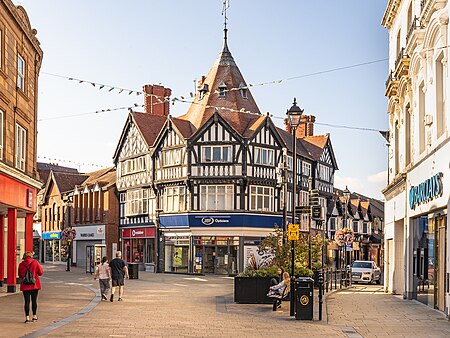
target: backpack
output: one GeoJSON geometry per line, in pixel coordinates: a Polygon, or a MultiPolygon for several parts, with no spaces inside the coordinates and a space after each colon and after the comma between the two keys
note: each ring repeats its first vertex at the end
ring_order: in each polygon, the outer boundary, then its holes
{"type": "Polygon", "coordinates": [[[30,270],[30,268],[32,264],[32,261],[28,267],[26,267],[26,272],[22,280],[22,284],[27,285],[32,285],[36,283],[36,278],[30,270]]]}

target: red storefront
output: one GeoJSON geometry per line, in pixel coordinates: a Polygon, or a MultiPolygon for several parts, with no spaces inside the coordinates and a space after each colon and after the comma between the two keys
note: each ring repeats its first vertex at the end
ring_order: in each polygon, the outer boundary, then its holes
{"type": "Polygon", "coordinates": [[[145,264],[156,264],[156,235],[155,227],[136,227],[134,228],[122,228],[121,232],[123,257],[126,262],[140,263],[143,270],[145,264]]]}
{"type": "Polygon", "coordinates": [[[5,274],[6,275],[7,289],[8,292],[16,292],[16,286],[17,265],[25,251],[33,251],[33,216],[36,211],[36,198],[37,186],[39,182],[25,175],[20,175],[23,180],[19,180],[7,175],[0,171],[0,224],[1,228],[0,235],[0,285],[3,286],[5,274]],[[7,259],[7,263],[5,267],[5,263],[5,256],[7,259]]]}

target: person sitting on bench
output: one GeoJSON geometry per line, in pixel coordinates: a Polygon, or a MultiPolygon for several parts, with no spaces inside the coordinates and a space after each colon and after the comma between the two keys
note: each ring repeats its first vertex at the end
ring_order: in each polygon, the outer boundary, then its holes
{"type": "Polygon", "coordinates": [[[281,282],[275,285],[271,286],[267,295],[269,297],[276,297],[274,298],[282,297],[285,289],[290,283],[290,276],[288,272],[283,272],[282,278],[281,282]]]}

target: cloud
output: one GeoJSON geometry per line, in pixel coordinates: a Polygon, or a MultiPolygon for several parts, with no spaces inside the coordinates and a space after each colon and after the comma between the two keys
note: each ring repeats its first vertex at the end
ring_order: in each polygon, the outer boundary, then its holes
{"type": "Polygon", "coordinates": [[[372,183],[381,183],[386,184],[387,182],[387,171],[385,170],[386,171],[382,171],[373,175],[371,175],[367,177],[368,181],[372,183]]]}
{"type": "Polygon", "coordinates": [[[382,195],[381,191],[386,185],[387,171],[384,171],[368,176],[364,178],[352,177],[342,177],[336,174],[335,177],[334,186],[339,189],[345,189],[346,186],[350,191],[358,193],[368,197],[384,200],[384,196],[382,195]]]}

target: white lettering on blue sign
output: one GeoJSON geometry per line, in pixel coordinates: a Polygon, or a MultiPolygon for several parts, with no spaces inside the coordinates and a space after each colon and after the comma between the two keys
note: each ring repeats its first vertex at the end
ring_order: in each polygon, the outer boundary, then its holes
{"type": "Polygon", "coordinates": [[[413,209],[418,205],[422,203],[426,202],[442,194],[443,190],[442,182],[441,177],[444,175],[440,172],[416,186],[411,186],[409,194],[409,204],[411,209],[413,209]]]}

